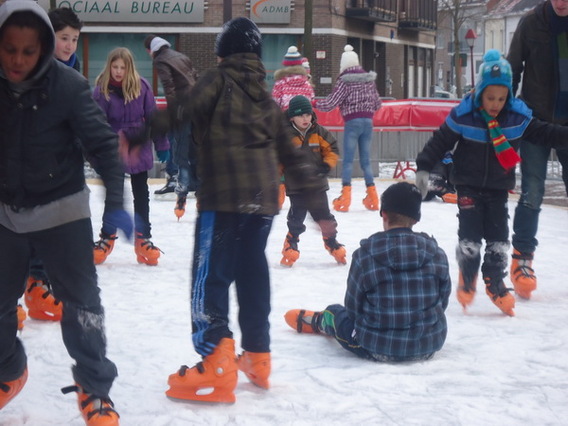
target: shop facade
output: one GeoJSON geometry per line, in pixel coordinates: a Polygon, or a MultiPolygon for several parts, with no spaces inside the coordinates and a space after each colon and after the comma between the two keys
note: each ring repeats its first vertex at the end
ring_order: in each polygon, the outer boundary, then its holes
{"type": "Polygon", "coordinates": [[[143,47],[143,39],[152,32],[168,40],[174,48],[189,56],[198,72],[216,66],[214,51],[215,38],[222,25],[229,17],[246,16],[256,22],[263,35],[263,58],[267,71],[267,84],[272,85],[274,70],[280,68],[283,56],[290,45],[298,46],[302,54],[309,58],[317,96],[325,96],[330,92],[339,73],[339,64],[345,43],[352,44],[359,55],[363,68],[378,72],[377,86],[382,96],[400,98],[429,96],[433,78],[437,0],[324,1],[260,0],[229,2],[221,0],[200,1],[182,0],[39,0],[39,4],[47,10],[51,7],[71,7],[84,22],[78,52],[84,74],[92,84],[104,66],[108,52],[118,46],[127,47],[133,52],[139,73],[153,83],[158,95],[163,92],[152,68],[151,59],[143,47]],[[311,52],[304,52],[304,23],[309,21],[305,6],[310,4],[312,27],[310,34],[311,52]]]}

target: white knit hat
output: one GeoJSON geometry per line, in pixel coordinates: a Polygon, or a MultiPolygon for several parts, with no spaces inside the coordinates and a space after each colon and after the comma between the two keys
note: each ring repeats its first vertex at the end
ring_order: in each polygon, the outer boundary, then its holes
{"type": "Polygon", "coordinates": [[[340,74],[346,69],[352,67],[359,66],[359,58],[357,54],[353,49],[353,46],[347,44],[344,48],[344,52],[342,55],[340,65],[340,74]]]}
{"type": "Polygon", "coordinates": [[[150,51],[153,53],[157,52],[162,46],[166,46],[170,47],[171,45],[168,41],[160,37],[156,37],[151,41],[150,46],[150,51]]]}

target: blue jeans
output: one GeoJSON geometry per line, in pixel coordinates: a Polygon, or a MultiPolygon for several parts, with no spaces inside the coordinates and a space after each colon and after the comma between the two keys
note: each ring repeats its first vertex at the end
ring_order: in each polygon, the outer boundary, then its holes
{"type": "Polygon", "coordinates": [[[342,181],[342,185],[351,185],[351,180],[355,151],[358,145],[359,151],[359,162],[364,174],[365,183],[368,187],[374,184],[374,178],[370,160],[370,152],[373,132],[372,119],[368,118],[356,118],[345,123],[344,130],[344,135],[342,181]]]}
{"type": "Polygon", "coordinates": [[[321,326],[323,334],[333,337],[343,348],[361,358],[374,361],[383,362],[400,362],[426,360],[432,357],[434,353],[407,357],[400,357],[371,353],[360,345],[354,332],[355,326],[354,321],[347,316],[347,311],[345,307],[339,304],[334,304],[326,307],[322,313],[321,326]]]}
{"type": "Polygon", "coordinates": [[[547,166],[551,148],[546,146],[542,146],[523,141],[521,147],[520,152],[522,160],[521,163],[521,194],[515,212],[513,224],[513,232],[512,243],[514,248],[521,252],[532,253],[534,252],[538,243],[536,236],[538,228],[538,220],[545,189],[545,182],[547,171],[547,166]]]}
{"type": "Polygon", "coordinates": [[[194,146],[191,131],[191,125],[188,123],[183,123],[173,129],[170,135],[171,154],[170,159],[166,165],[166,172],[171,176],[177,176],[176,194],[180,195],[185,195],[190,191],[195,191],[197,188],[196,163],[195,147],[194,146]]]}

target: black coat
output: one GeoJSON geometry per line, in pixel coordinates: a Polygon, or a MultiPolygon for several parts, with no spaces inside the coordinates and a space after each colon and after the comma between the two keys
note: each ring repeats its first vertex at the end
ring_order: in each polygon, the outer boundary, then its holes
{"type": "Polygon", "coordinates": [[[88,81],[73,69],[52,58],[45,73],[17,98],[5,78],[0,78],[0,201],[15,208],[28,208],[49,203],[82,190],[85,186],[83,152],[97,164],[97,170],[105,183],[107,191],[106,209],[122,209],[123,183],[123,174],[117,151],[117,135],[109,126],[101,110],[92,98],[88,81]]]}

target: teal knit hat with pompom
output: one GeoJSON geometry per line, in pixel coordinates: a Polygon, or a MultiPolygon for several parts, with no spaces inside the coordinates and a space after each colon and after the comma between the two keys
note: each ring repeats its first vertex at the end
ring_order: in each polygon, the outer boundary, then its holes
{"type": "Polygon", "coordinates": [[[483,62],[479,70],[475,91],[474,104],[477,108],[481,106],[481,96],[484,89],[490,85],[499,85],[507,87],[509,93],[507,101],[509,106],[514,96],[512,92],[512,70],[508,61],[502,56],[501,52],[495,49],[491,49],[486,52],[483,58],[483,62]]]}

